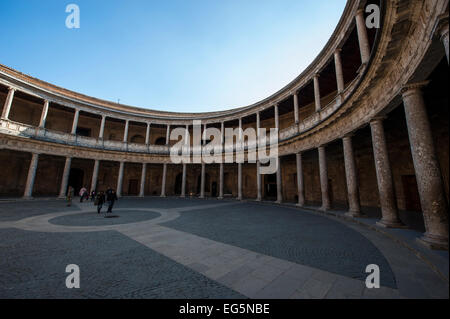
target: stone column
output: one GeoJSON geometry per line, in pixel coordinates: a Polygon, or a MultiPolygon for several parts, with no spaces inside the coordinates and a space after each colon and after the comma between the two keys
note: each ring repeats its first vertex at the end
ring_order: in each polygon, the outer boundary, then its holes
{"type": "MultiPolygon", "coordinates": [[[[222,155],[219,170],[219,195],[218,199],[223,199],[224,197],[224,162],[223,164],[224,159],[222,155]]],[[[224,122],[221,122],[221,138],[222,152],[224,152],[224,148],[225,136],[225,126],[224,122]]]]}
{"type": "Polygon", "coordinates": [[[302,157],[302,153],[297,153],[296,156],[297,177],[298,197],[298,206],[303,207],[305,204],[305,200],[304,179],[303,172],[302,157]]]}
{"type": "Polygon", "coordinates": [[[335,68],[337,84],[337,88],[338,94],[344,93],[343,92],[345,87],[344,85],[344,81],[342,65],[341,56],[340,51],[341,53],[341,49],[336,49],[334,53],[335,68]]]}
{"type": "Polygon", "coordinates": [[[275,127],[277,129],[279,129],[279,113],[278,104],[275,104],[274,107],[274,111],[275,127]]]}
{"type": "Polygon", "coordinates": [[[151,123],[146,123],[147,125],[146,133],[145,144],[148,146],[150,143],[150,137],[151,123]]]}
{"type": "MultiPolygon", "coordinates": [[[[237,199],[240,200],[244,199],[243,198],[243,194],[242,175],[242,163],[240,162],[238,162],[238,195],[237,199]]],[[[242,118],[239,118],[239,142],[238,140],[239,145],[237,149],[237,152],[243,152],[244,147],[243,142],[242,122],[242,118]]]]}
{"type": "Polygon", "coordinates": [[[46,121],[48,113],[49,105],[49,101],[47,100],[45,100],[43,108],[41,115],[40,121],[39,128],[45,128],[46,121]]]}
{"type": "Polygon", "coordinates": [[[448,22],[445,27],[442,29],[441,30],[441,39],[442,43],[443,43],[447,58],[448,64],[449,62],[449,27],[448,22]]]}
{"type": "Polygon", "coordinates": [[[367,32],[364,15],[364,11],[365,10],[361,9],[357,11],[356,16],[356,22],[359,45],[362,63],[363,65],[368,63],[368,62],[370,58],[370,49],[367,32]]]}
{"type": "Polygon", "coordinates": [[[260,165],[261,167],[259,159],[256,164],[257,164],[256,176],[257,180],[257,197],[256,201],[262,201],[262,185],[261,180],[260,167],[260,165]]]}
{"type": "Polygon", "coordinates": [[[282,186],[282,173],[281,168],[280,157],[277,157],[277,169],[276,173],[277,191],[277,203],[282,203],[283,199],[282,186]]]}
{"type": "Polygon", "coordinates": [[[382,217],[381,221],[377,223],[380,226],[392,228],[403,226],[398,216],[398,212],[391,168],[389,160],[383,125],[383,118],[374,118],[370,123],[371,130],[374,156],[380,201],[382,213],[382,217]]]}
{"type": "Polygon", "coordinates": [[[64,199],[66,196],[68,185],[69,178],[70,174],[71,164],[72,158],[68,157],[67,156],[65,163],[62,179],[59,196],[60,199],[64,199]]]}
{"type": "Polygon", "coordinates": [[[144,197],[145,195],[145,185],[146,177],[147,165],[148,164],[144,163],[142,165],[141,179],[140,184],[140,188],[139,197],[144,197]]]}
{"type": "Polygon", "coordinates": [[[299,122],[299,108],[298,93],[294,93],[293,95],[294,105],[294,112],[295,124],[298,124],[299,122]]]}
{"type": "Polygon", "coordinates": [[[123,142],[126,143],[128,142],[128,138],[129,126],[129,120],[126,120],[126,122],[124,132],[123,142]]]}
{"type": "Polygon", "coordinates": [[[218,199],[223,199],[224,197],[224,162],[220,163],[219,172],[219,195],[218,199]]]}
{"type": "Polygon", "coordinates": [[[166,145],[169,145],[170,143],[169,144],[170,140],[170,125],[167,125],[166,138],[166,145]]]}
{"type": "Polygon", "coordinates": [[[426,83],[419,83],[410,85],[404,88],[402,94],[412,155],[423,214],[426,232],[421,239],[422,242],[427,244],[430,248],[443,249],[448,249],[448,207],[444,189],[441,171],[436,153],[430,124],[427,113],[426,107],[421,89],[426,83]]]}
{"type": "Polygon", "coordinates": [[[359,196],[359,187],[357,174],[356,163],[355,161],[352,143],[352,135],[348,135],[343,138],[344,161],[345,167],[346,179],[348,196],[349,210],[346,215],[354,217],[361,217],[361,210],[359,196]]]}
{"type": "Polygon", "coordinates": [[[320,179],[322,199],[322,205],[320,209],[324,211],[330,210],[331,206],[329,195],[328,172],[327,165],[326,150],[325,146],[321,146],[318,148],[319,160],[319,165],[320,179]]]}
{"type": "Polygon", "coordinates": [[[124,167],[125,163],[124,162],[120,162],[118,178],[117,186],[117,190],[116,192],[118,197],[122,196],[123,179],[124,171],[124,167]]]}
{"type": "Polygon", "coordinates": [[[1,118],[4,119],[8,120],[15,92],[15,90],[14,88],[10,88],[6,99],[4,105],[1,118]]]}
{"type": "Polygon", "coordinates": [[[186,182],[187,168],[187,164],[185,163],[183,163],[182,181],[181,196],[182,198],[186,197],[186,182]]]}
{"type": "Polygon", "coordinates": [[[75,112],[73,122],[71,133],[71,134],[75,135],[76,133],[77,128],[78,124],[80,110],[78,109],[76,109],[75,112]]]}
{"type": "Polygon", "coordinates": [[[92,177],[91,186],[90,190],[96,190],[97,192],[97,187],[98,177],[100,162],[99,160],[95,160],[94,165],[92,177]]]}
{"type": "Polygon", "coordinates": [[[166,185],[167,169],[167,165],[165,162],[163,165],[163,173],[162,180],[161,193],[161,197],[166,197],[166,185]]]}
{"type": "Polygon", "coordinates": [[[35,178],[36,173],[39,159],[39,154],[35,153],[32,153],[32,157],[29,168],[24,195],[24,199],[32,199],[32,196],[35,178]]]}
{"type": "Polygon", "coordinates": [[[321,98],[320,91],[319,78],[320,76],[317,72],[314,76],[314,88],[315,104],[315,108],[316,112],[319,112],[321,109],[321,98]]]}
{"type": "Polygon", "coordinates": [[[103,115],[102,117],[100,129],[99,134],[99,139],[103,139],[104,137],[104,133],[106,118],[107,117],[103,115]]]}
{"type": "Polygon", "coordinates": [[[205,198],[205,183],[206,167],[205,163],[202,162],[201,167],[201,189],[200,198],[205,198]]]}
{"type": "Polygon", "coordinates": [[[244,199],[243,198],[242,177],[242,163],[238,163],[238,198],[236,199],[240,200],[244,199]]]}

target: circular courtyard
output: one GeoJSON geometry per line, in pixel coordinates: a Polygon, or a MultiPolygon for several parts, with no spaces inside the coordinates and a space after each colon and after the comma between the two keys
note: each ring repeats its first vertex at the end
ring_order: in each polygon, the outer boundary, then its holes
{"type": "Polygon", "coordinates": [[[76,203],[68,208],[63,201],[24,201],[0,203],[0,298],[271,298],[448,298],[448,283],[427,259],[419,258],[414,251],[389,237],[362,224],[291,206],[277,206],[266,203],[169,198],[155,198],[141,199],[125,198],[118,201],[113,211],[115,218],[105,218],[106,207],[99,215],[92,202],[76,203]],[[74,264],[80,267],[80,289],[68,289],[65,284],[66,266],[74,264]],[[366,286],[366,278],[371,274],[365,270],[370,265],[378,265],[380,276],[380,288],[370,289],[366,286]]]}

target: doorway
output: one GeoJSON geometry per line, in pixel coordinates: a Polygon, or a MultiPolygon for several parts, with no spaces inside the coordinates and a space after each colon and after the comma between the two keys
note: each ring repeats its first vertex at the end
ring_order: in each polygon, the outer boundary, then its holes
{"type": "Polygon", "coordinates": [[[135,179],[131,179],[130,181],[129,179],[128,195],[131,196],[137,196],[138,194],[138,185],[139,181],[135,179]]]}
{"type": "Polygon", "coordinates": [[[84,176],[84,172],[82,169],[76,168],[71,168],[70,171],[68,183],[68,186],[72,186],[74,189],[74,193],[76,197],[79,193],[79,192],[84,185],[83,186],[84,176]]]}

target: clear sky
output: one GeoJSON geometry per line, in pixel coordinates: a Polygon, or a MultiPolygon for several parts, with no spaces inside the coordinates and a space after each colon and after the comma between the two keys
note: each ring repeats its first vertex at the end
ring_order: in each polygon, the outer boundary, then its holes
{"type": "Polygon", "coordinates": [[[334,30],[345,7],[345,0],[168,0],[164,1],[144,0],[117,1],[113,0],[0,0],[0,24],[2,36],[0,47],[0,63],[53,84],[88,95],[124,104],[165,111],[196,112],[214,111],[250,105],[271,95],[290,82],[308,66],[322,49],[334,30]],[[68,14],[65,9],[72,2],[80,7],[81,21],[80,29],[67,29],[65,23],[68,14]]]}

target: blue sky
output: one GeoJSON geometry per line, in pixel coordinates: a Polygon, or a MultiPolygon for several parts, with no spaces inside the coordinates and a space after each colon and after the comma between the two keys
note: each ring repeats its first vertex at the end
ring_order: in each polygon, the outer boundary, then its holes
{"type": "Polygon", "coordinates": [[[2,40],[0,46],[0,63],[30,75],[77,92],[125,104],[158,110],[188,112],[202,112],[222,110],[249,105],[269,96],[291,81],[312,62],[328,40],[337,24],[345,6],[345,0],[169,0],[163,1],[141,0],[118,1],[110,0],[0,0],[0,24],[2,32],[2,40]],[[81,12],[81,29],[68,29],[65,25],[66,16],[65,7],[71,3],[77,4],[81,12]]]}

